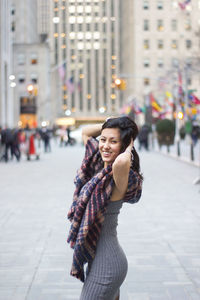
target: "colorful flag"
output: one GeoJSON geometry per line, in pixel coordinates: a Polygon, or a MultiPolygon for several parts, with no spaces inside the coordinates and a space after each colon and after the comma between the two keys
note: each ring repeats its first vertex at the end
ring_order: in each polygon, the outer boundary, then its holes
{"type": "Polygon", "coordinates": [[[180,8],[183,10],[185,10],[186,6],[192,1],[190,0],[185,0],[184,2],[180,2],[178,3],[180,8]]]}
{"type": "Polygon", "coordinates": [[[178,72],[178,92],[179,96],[182,96],[183,95],[182,80],[182,75],[180,69],[178,72]]]}
{"type": "Polygon", "coordinates": [[[67,88],[70,93],[73,93],[75,89],[74,84],[74,80],[72,76],[70,79],[66,80],[66,82],[67,88]]]}
{"type": "Polygon", "coordinates": [[[193,104],[200,105],[200,99],[193,94],[191,94],[190,93],[189,98],[192,102],[193,104]]]}
{"type": "Polygon", "coordinates": [[[156,112],[161,112],[163,109],[162,108],[158,103],[154,97],[152,93],[150,93],[150,102],[153,110],[158,111],[156,112]]]}
{"type": "Polygon", "coordinates": [[[62,80],[64,80],[66,68],[66,63],[65,63],[61,65],[60,65],[58,69],[59,75],[62,80]]]}

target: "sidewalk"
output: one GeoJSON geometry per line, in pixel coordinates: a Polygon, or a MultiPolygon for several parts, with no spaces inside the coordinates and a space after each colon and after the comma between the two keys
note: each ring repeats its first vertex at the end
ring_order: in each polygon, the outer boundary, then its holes
{"type": "MultiPolygon", "coordinates": [[[[81,146],[61,148],[54,146],[53,152],[41,156],[41,160],[35,161],[10,162],[6,164],[0,163],[0,300],[79,300],[82,283],[69,275],[72,259],[72,251],[66,241],[70,225],[66,217],[69,208],[71,204],[74,187],[73,181],[76,171],[80,164],[84,150],[81,146]]],[[[124,204],[119,217],[118,235],[120,243],[127,256],[129,267],[128,275],[122,287],[120,300],[200,300],[200,241],[199,237],[200,227],[200,186],[191,184],[198,174],[198,168],[155,152],[140,152],[142,170],[144,175],[144,186],[142,198],[138,204],[124,204]]]]}
{"type": "Polygon", "coordinates": [[[165,154],[191,164],[195,166],[200,167],[200,140],[198,140],[197,144],[193,147],[194,159],[192,162],[191,157],[191,148],[190,141],[187,139],[180,141],[180,156],[178,156],[177,146],[176,142],[175,144],[170,146],[170,152],[167,152],[167,147],[165,146],[161,146],[163,147],[159,148],[158,144],[155,139],[154,143],[154,150],[163,154],[165,154]]]}

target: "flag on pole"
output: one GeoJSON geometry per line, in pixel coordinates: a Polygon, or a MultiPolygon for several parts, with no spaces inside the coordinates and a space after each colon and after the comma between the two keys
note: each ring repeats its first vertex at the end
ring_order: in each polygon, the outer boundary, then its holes
{"type": "Polygon", "coordinates": [[[158,112],[161,112],[163,109],[162,108],[158,103],[154,97],[152,93],[150,93],[150,103],[152,107],[152,109],[158,112]]]}
{"type": "Polygon", "coordinates": [[[183,10],[185,10],[186,6],[192,1],[190,0],[185,0],[184,2],[180,2],[178,3],[180,8],[183,10]]]}
{"type": "Polygon", "coordinates": [[[193,94],[191,94],[190,93],[189,98],[192,102],[193,104],[200,105],[200,99],[193,94]]]}
{"type": "Polygon", "coordinates": [[[58,72],[61,79],[64,80],[66,68],[66,63],[64,63],[60,65],[58,69],[58,72]]]}
{"type": "Polygon", "coordinates": [[[182,80],[182,75],[180,69],[178,72],[178,92],[179,96],[182,96],[183,95],[182,80]]]}
{"type": "Polygon", "coordinates": [[[74,84],[74,80],[72,76],[71,78],[67,79],[66,82],[67,88],[70,93],[73,93],[75,89],[74,84]]]}

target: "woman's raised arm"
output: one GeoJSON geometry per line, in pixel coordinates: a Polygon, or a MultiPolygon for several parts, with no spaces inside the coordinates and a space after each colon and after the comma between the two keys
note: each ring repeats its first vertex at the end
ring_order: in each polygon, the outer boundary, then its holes
{"type": "Polygon", "coordinates": [[[83,128],[82,133],[82,137],[84,144],[85,145],[90,137],[96,137],[100,135],[102,127],[102,124],[91,124],[93,125],[89,125],[83,128]]]}

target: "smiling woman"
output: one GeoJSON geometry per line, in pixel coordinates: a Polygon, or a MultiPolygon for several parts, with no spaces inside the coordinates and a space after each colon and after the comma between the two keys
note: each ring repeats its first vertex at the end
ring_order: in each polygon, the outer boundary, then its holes
{"type": "Polygon", "coordinates": [[[75,181],[76,188],[72,205],[68,215],[69,220],[72,222],[68,240],[74,251],[71,275],[76,277],[84,282],[80,300],[119,300],[119,289],[125,278],[127,273],[127,260],[123,251],[118,242],[116,229],[119,212],[124,202],[134,203],[140,200],[142,188],[142,177],[140,173],[140,169],[139,158],[133,144],[138,133],[137,124],[127,117],[121,117],[119,118],[110,118],[102,126],[101,124],[91,125],[83,129],[82,135],[86,150],[84,158],[81,167],[78,171],[75,181]],[[84,264],[87,263],[87,271],[84,275],[84,264]],[[100,136],[99,141],[95,138],[100,136]]]}

